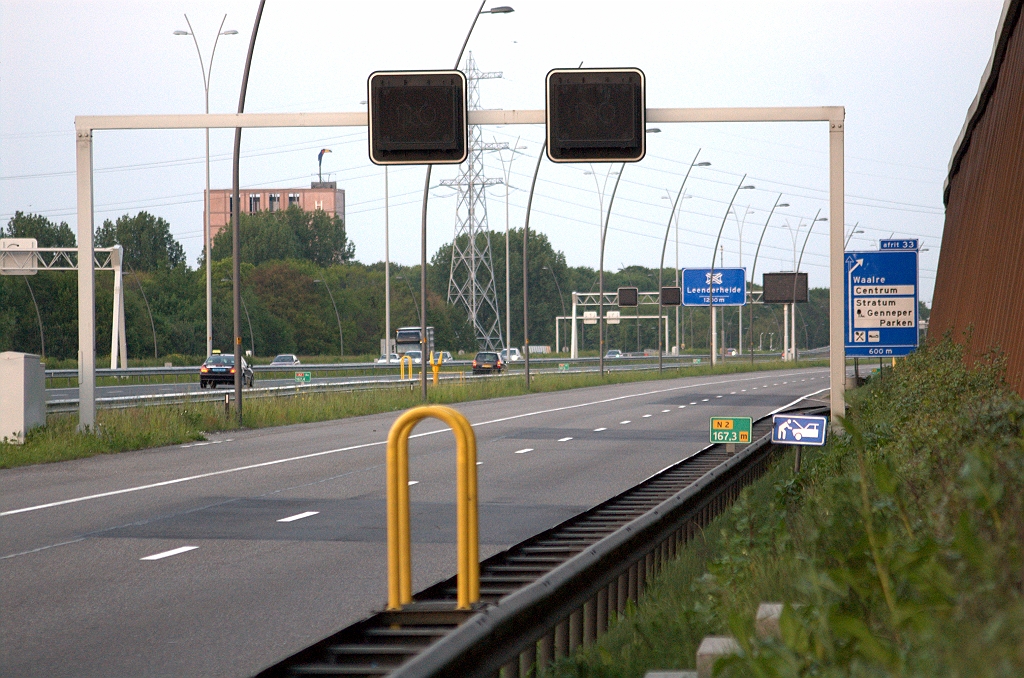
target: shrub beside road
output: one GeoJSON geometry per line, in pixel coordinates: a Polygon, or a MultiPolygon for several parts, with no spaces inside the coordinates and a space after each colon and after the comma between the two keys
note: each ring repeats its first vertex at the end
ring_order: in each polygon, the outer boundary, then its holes
{"type": "Polygon", "coordinates": [[[550,676],[643,676],[646,670],[693,667],[698,644],[704,635],[733,635],[742,647],[740,655],[720,661],[719,676],[1020,676],[1024,669],[1024,401],[1004,387],[1000,360],[987,360],[965,368],[961,348],[948,339],[898,362],[852,395],[846,430],[818,452],[805,452],[803,470],[794,476],[791,454],[759,482],[745,490],[734,506],[693,542],[656,582],[643,602],[593,647],[561,663],[550,676]],[[754,637],[754,614],[760,602],[785,602],[781,640],[759,640],[754,637]]]}

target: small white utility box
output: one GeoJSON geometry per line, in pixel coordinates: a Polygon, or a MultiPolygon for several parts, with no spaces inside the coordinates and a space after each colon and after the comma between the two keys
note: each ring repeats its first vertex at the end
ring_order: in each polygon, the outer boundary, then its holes
{"type": "Polygon", "coordinates": [[[13,352],[0,352],[0,439],[12,443],[24,443],[25,433],[36,426],[43,426],[46,422],[45,391],[45,370],[38,355],[13,352]]]}

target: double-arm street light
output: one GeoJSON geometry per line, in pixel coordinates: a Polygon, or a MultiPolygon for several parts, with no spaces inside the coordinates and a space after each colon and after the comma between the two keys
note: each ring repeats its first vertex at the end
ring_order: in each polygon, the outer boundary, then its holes
{"type": "MultiPolygon", "coordinates": [[[[676,282],[678,287],[678,224],[677,207],[683,196],[686,182],[693,167],[697,166],[702,167],[711,166],[710,162],[697,162],[701,149],[698,150],[689,166],[675,198],[666,229],[661,256],[658,275],[659,304],[658,313],[658,339],[659,373],[663,370],[662,320],[663,307],[662,300],[663,278],[664,259],[668,238],[674,217],[676,221],[676,282]]],[[[678,306],[677,315],[676,338],[678,347],[678,306]]]]}
{"type": "Polygon", "coordinates": [[[855,234],[862,234],[866,231],[857,228],[860,222],[857,222],[851,230],[847,236],[844,243],[844,251],[849,245],[850,241],[855,234]]]}
{"type": "Polygon", "coordinates": [[[336,304],[329,286],[324,280],[319,279],[315,279],[314,284],[322,284],[326,290],[327,290],[333,306],[339,332],[339,358],[343,357],[343,342],[342,327],[336,304]]]}
{"type": "Polygon", "coordinates": [[[499,148],[498,152],[503,174],[505,189],[505,267],[506,325],[506,334],[505,349],[511,349],[510,283],[510,266],[509,195],[511,170],[512,164],[519,151],[528,147],[519,145],[520,137],[517,137],[516,143],[511,149],[511,155],[507,165],[499,148]]]}
{"type": "Polygon", "coordinates": [[[795,301],[797,285],[797,280],[803,255],[810,235],[816,222],[828,222],[828,217],[820,217],[820,208],[815,217],[810,224],[803,245],[802,245],[794,274],[793,296],[794,302],[792,308],[792,327],[791,336],[792,340],[793,360],[797,360],[796,339],[796,306],[795,301]]]}
{"type": "MultiPolygon", "coordinates": [[[[212,281],[210,223],[210,135],[208,127],[205,131],[205,140],[206,150],[205,159],[206,185],[204,205],[204,233],[206,280],[206,309],[207,331],[206,352],[208,356],[212,354],[213,342],[212,319],[212,281]]],[[[221,35],[238,35],[236,30],[223,30],[226,14],[223,18],[213,45],[208,65],[204,63],[201,51],[186,13],[185,17],[189,30],[175,30],[173,34],[177,36],[189,36],[193,37],[200,63],[202,73],[205,96],[205,113],[209,115],[209,90],[214,54],[221,35]]]]}

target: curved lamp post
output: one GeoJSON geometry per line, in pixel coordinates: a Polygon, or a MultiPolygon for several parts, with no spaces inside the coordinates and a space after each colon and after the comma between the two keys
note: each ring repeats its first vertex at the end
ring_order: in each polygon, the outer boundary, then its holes
{"type": "Polygon", "coordinates": [[[791,333],[792,338],[793,358],[795,362],[797,359],[797,355],[795,334],[796,322],[796,309],[795,300],[797,284],[797,279],[804,252],[811,233],[816,222],[828,222],[828,217],[820,217],[820,208],[815,217],[810,224],[802,246],[794,275],[793,298],[794,299],[792,316],[793,330],[791,333]]]}
{"type": "MultiPolygon", "coordinates": [[[[758,267],[758,255],[761,254],[761,244],[765,238],[765,233],[768,229],[768,224],[771,223],[771,217],[777,207],[788,207],[791,203],[781,203],[777,201],[782,200],[782,194],[779,194],[765,221],[765,227],[761,229],[761,238],[758,239],[758,248],[754,252],[754,263],[751,267],[751,365],[754,365],[754,296],[753,292],[754,284],[754,275],[757,271],[758,267]]],[[[762,290],[762,295],[764,294],[764,290],[762,290]]],[[[760,342],[758,342],[759,346],[760,351],[760,342]]]]}
{"type": "MultiPolygon", "coordinates": [[[[702,167],[711,166],[710,162],[704,162],[696,163],[701,149],[698,150],[690,164],[682,182],[672,207],[663,243],[660,262],[658,278],[659,299],[658,318],[658,339],[659,373],[663,371],[662,320],[663,307],[662,303],[661,292],[663,285],[663,273],[665,252],[673,218],[676,214],[677,207],[683,195],[686,182],[693,167],[698,166],[702,167]]],[[[678,219],[677,221],[677,235],[678,233],[678,219]]]]}
{"type": "MultiPolygon", "coordinates": [[[[206,347],[207,357],[212,354],[213,339],[212,320],[212,271],[211,267],[210,216],[210,141],[209,127],[205,132],[206,155],[205,160],[206,182],[204,232],[206,279],[206,302],[207,338],[206,347]]],[[[193,37],[200,63],[205,95],[205,113],[209,115],[209,89],[212,72],[212,66],[219,37],[223,35],[238,35],[236,30],[222,30],[227,14],[224,15],[214,42],[207,68],[192,27],[186,13],[185,17],[189,31],[176,30],[172,33],[177,36],[189,36],[193,37]]]]}
{"type": "MultiPolygon", "coordinates": [[[[315,279],[314,284],[322,284],[327,290],[333,306],[339,332],[339,358],[343,357],[343,342],[342,327],[336,304],[329,286],[324,280],[319,279],[315,279]]],[[[390,353],[390,350],[385,353],[390,353]]]]}
{"type": "MultiPolygon", "coordinates": [[[[427,259],[427,243],[426,239],[427,217],[427,211],[432,165],[428,164],[425,176],[421,214],[421,266],[420,270],[421,282],[420,294],[421,298],[421,348],[424,358],[429,355],[428,346],[426,313],[427,309],[427,283],[426,279],[427,259]]],[[[478,19],[482,14],[508,14],[515,10],[510,6],[500,6],[485,11],[483,7],[487,0],[483,0],[467,33],[453,68],[458,69],[461,60],[478,19]]],[[[424,401],[427,399],[427,369],[422,369],[421,374],[421,395],[424,401]]],[[[527,384],[528,382],[528,368],[527,370],[527,384]]]]}
{"type": "Polygon", "coordinates": [[[711,353],[711,362],[713,368],[717,363],[715,327],[715,321],[713,301],[713,284],[715,266],[714,261],[716,257],[723,229],[734,202],[739,190],[751,190],[756,187],[753,185],[743,185],[747,175],[744,174],[733,195],[722,221],[715,244],[712,251],[712,259],[710,271],[710,278],[708,283],[709,289],[709,302],[711,339],[710,343],[711,353]]]}
{"type": "MultiPolygon", "coordinates": [[[[562,311],[563,318],[566,315],[564,303],[564,299],[561,291],[560,286],[552,268],[548,266],[543,266],[541,270],[548,270],[551,274],[556,286],[558,293],[562,311]]],[[[561,346],[556,346],[556,352],[561,352],[561,346]]],[[[557,320],[556,325],[557,327],[557,320]]]]}

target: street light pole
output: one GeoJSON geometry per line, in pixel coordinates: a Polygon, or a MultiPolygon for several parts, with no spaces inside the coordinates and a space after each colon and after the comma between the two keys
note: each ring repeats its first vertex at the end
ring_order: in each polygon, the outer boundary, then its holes
{"type": "Polygon", "coordinates": [[[523,148],[519,146],[520,137],[518,137],[512,149],[510,160],[507,169],[499,149],[499,162],[501,162],[505,187],[505,270],[506,322],[506,334],[505,349],[511,349],[511,327],[510,304],[510,244],[509,239],[510,235],[509,224],[509,184],[511,172],[511,167],[518,149],[523,148]]]}
{"type": "MultiPolygon", "coordinates": [[[[564,319],[566,314],[565,310],[564,301],[560,288],[560,286],[552,268],[548,266],[545,266],[541,269],[547,270],[551,273],[556,286],[558,293],[562,311],[562,315],[564,319]]],[[[561,347],[556,345],[556,352],[561,352],[561,347]]]]}
{"type": "MultiPolygon", "coordinates": [[[[426,314],[427,310],[426,274],[427,262],[427,244],[426,240],[427,222],[427,211],[432,165],[428,164],[425,177],[421,213],[421,267],[420,271],[421,285],[421,360],[425,360],[430,355],[428,343],[426,314]]],[[[461,60],[478,19],[483,14],[504,14],[514,12],[513,8],[506,6],[499,6],[487,11],[482,10],[487,0],[482,0],[479,8],[467,33],[455,63],[454,69],[458,69],[461,60]]],[[[421,373],[421,396],[424,402],[427,398],[427,372],[424,361],[421,373]]]]}
{"type": "Polygon", "coordinates": [[[600,233],[599,281],[599,315],[598,319],[599,339],[599,369],[602,379],[604,375],[604,342],[605,338],[604,325],[604,303],[603,270],[605,245],[609,219],[613,204],[615,195],[626,163],[622,162],[609,202],[609,206],[605,215],[604,224],[600,233]]]}
{"type": "MultiPolygon", "coordinates": [[[[698,166],[710,166],[710,162],[696,163],[701,149],[698,150],[685,175],[673,204],[666,229],[660,261],[658,277],[659,298],[658,317],[658,333],[659,374],[663,371],[662,320],[663,307],[661,295],[663,284],[663,277],[664,259],[668,238],[672,225],[673,217],[676,217],[677,251],[676,249],[677,264],[676,268],[678,277],[678,227],[677,206],[682,198],[686,182],[693,167],[698,166]]],[[[678,306],[677,309],[677,322],[676,333],[678,346],[678,306]]]]}
{"type": "MultiPolygon", "coordinates": [[[[754,213],[748,205],[744,212],[742,220],[737,216],[735,207],[732,212],[737,222],[738,236],[739,267],[742,267],[742,257],[743,231],[745,224],[745,220],[747,216],[754,213]]],[[[738,315],[738,353],[742,356],[743,311],[741,306],[738,315]]]]}
{"type": "Polygon", "coordinates": [[[385,346],[384,351],[386,364],[390,364],[391,360],[390,339],[391,334],[390,275],[389,240],[389,184],[388,165],[384,165],[385,187],[385,293],[385,346]]]}
{"type": "MultiPolygon", "coordinates": [[[[789,207],[789,203],[779,203],[783,195],[780,193],[767,218],[764,226],[756,249],[751,271],[751,303],[749,323],[750,323],[750,332],[751,346],[752,348],[753,318],[753,304],[752,287],[754,283],[756,270],[756,265],[761,245],[772,216],[776,208],[781,207],[789,207]]],[[[751,348],[751,364],[753,365],[754,358],[753,353],[753,349],[751,348]]],[[[759,342],[759,350],[761,350],[760,340],[759,342]]]]}
{"type": "Polygon", "coordinates": [[[799,259],[797,261],[796,269],[794,273],[792,316],[793,329],[791,334],[792,336],[793,360],[797,361],[796,337],[795,333],[796,325],[796,308],[795,301],[797,282],[797,278],[805,249],[814,225],[817,221],[828,221],[828,217],[820,217],[820,208],[810,225],[803,244],[801,248],[799,259]]]}
{"type": "Polygon", "coordinates": [[[752,185],[743,185],[747,175],[745,173],[735,190],[728,207],[723,217],[715,244],[712,251],[712,260],[708,283],[709,293],[710,328],[711,338],[710,344],[711,352],[711,362],[713,367],[717,364],[714,307],[713,303],[714,292],[713,294],[715,262],[722,233],[730,211],[737,195],[740,190],[748,190],[756,188],[752,185]]]}
{"type": "Polygon", "coordinates": [[[313,283],[322,284],[328,292],[330,299],[331,299],[338,326],[339,334],[339,358],[343,357],[343,342],[342,327],[336,304],[329,286],[326,281],[319,279],[315,279],[313,283]]]}
{"type": "MultiPolygon", "coordinates": [[[[211,188],[210,173],[210,129],[205,128],[205,176],[206,186],[204,204],[204,234],[206,281],[206,318],[207,330],[206,353],[208,358],[212,353],[213,346],[212,315],[212,294],[211,239],[210,192],[211,188]]],[[[233,30],[223,31],[223,26],[226,20],[225,14],[218,30],[211,53],[208,70],[203,60],[200,48],[189,20],[186,13],[185,18],[190,31],[174,31],[174,35],[189,35],[193,38],[199,58],[202,73],[205,96],[205,113],[209,115],[209,90],[212,67],[215,51],[221,35],[237,35],[237,31],[233,30]]]]}

